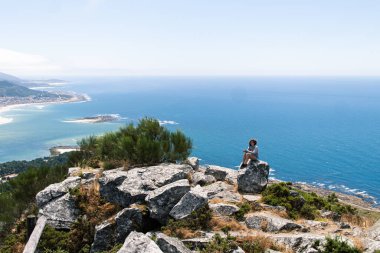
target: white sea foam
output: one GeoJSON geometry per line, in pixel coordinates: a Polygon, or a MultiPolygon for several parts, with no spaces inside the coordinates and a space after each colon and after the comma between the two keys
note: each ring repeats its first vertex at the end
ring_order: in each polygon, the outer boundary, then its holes
{"type": "Polygon", "coordinates": [[[174,122],[176,121],[166,120],[159,120],[159,124],[162,125],[177,125],[180,123],[174,122]]]}
{"type": "Polygon", "coordinates": [[[10,123],[13,121],[13,118],[9,118],[3,117],[0,116],[0,125],[2,125],[10,123]]]}

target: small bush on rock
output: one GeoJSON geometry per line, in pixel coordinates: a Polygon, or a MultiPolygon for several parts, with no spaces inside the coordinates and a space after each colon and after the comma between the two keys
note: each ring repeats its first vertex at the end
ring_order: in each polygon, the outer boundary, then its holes
{"type": "Polygon", "coordinates": [[[317,249],[319,253],[359,253],[361,252],[358,248],[350,246],[348,243],[342,240],[338,237],[334,238],[335,239],[327,237],[326,239],[326,243],[321,247],[320,248],[320,243],[318,240],[313,246],[313,248],[317,249]]]}
{"type": "Polygon", "coordinates": [[[352,206],[340,204],[336,195],[332,194],[324,198],[324,197],[319,196],[315,193],[310,193],[302,191],[298,189],[292,188],[291,184],[281,182],[269,186],[264,190],[262,194],[264,203],[274,206],[284,206],[286,209],[289,216],[290,217],[295,219],[301,217],[308,219],[313,219],[317,218],[319,214],[319,210],[327,210],[335,212],[340,215],[345,214],[355,214],[356,211],[352,206]]]}
{"type": "Polygon", "coordinates": [[[212,217],[212,211],[208,206],[204,206],[206,207],[201,208],[196,211],[193,211],[190,216],[184,219],[180,220],[172,220],[171,218],[166,226],[162,227],[162,231],[169,236],[173,236],[177,237],[182,238],[188,237],[183,233],[185,232],[189,233],[194,232],[198,230],[209,230],[211,225],[210,224],[212,217]]]}
{"type": "Polygon", "coordinates": [[[101,161],[105,169],[110,169],[126,163],[131,166],[140,165],[152,165],[164,162],[173,162],[185,160],[191,152],[192,146],[192,141],[179,130],[172,132],[160,125],[159,121],[151,118],[145,118],[140,120],[137,126],[131,124],[121,128],[115,132],[111,132],[99,137],[91,136],[82,140],[78,143],[81,151],[72,153],[70,162],[82,165],[98,165],[101,161]]]}

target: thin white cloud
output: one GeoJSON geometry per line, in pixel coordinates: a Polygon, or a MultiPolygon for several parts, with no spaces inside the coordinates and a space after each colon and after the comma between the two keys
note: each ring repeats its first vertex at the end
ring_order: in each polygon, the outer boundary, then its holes
{"type": "Polygon", "coordinates": [[[53,74],[62,71],[61,67],[53,63],[46,58],[40,55],[24,53],[6,49],[0,47],[0,72],[7,72],[16,74],[27,75],[53,74]]]}

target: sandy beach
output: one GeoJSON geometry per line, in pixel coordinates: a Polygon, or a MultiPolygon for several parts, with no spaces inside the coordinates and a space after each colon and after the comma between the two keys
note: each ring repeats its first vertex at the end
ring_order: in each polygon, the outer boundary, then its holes
{"type": "Polygon", "coordinates": [[[8,105],[0,105],[0,125],[8,124],[12,122],[13,122],[13,118],[10,118],[2,116],[3,113],[16,109],[29,106],[38,106],[39,108],[43,108],[43,106],[54,104],[73,103],[77,103],[90,101],[92,99],[86,94],[81,95],[75,94],[70,99],[64,100],[55,101],[43,102],[28,103],[24,103],[8,105]]]}

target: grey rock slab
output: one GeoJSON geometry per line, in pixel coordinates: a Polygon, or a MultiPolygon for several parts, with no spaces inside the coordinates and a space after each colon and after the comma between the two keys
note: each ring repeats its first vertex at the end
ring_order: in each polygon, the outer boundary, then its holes
{"type": "Polygon", "coordinates": [[[124,242],[125,238],[129,235],[130,232],[135,231],[142,231],[144,226],[144,216],[143,211],[138,208],[134,207],[130,208],[125,208],[116,214],[115,218],[116,226],[115,232],[116,234],[116,242],[120,243],[124,242]]]}
{"type": "Polygon", "coordinates": [[[245,194],[247,195],[242,195],[243,199],[249,202],[259,202],[261,200],[262,196],[260,195],[251,195],[245,194]]]}
{"type": "Polygon", "coordinates": [[[40,208],[42,207],[54,199],[62,196],[69,192],[69,190],[74,188],[79,187],[79,186],[81,182],[81,178],[79,177],[69,177],[63,181],[59,183],[52,184],[47,187],[36,195],[36,202],[38,207],[40,208]]]}
{"type": "Polygon", "coordinates": [[[259,193],[264,190],[268,183],[269,170],[270,168],[267,162],[261,161],[251,161],[248,167],[244,169],[239,170],[237,178],[238,187],[239,191],[246,193],[259,193]]]}
{"type": "Polygon", "coordinates": [[[274,206],[265,204],[261,204],[261,207],[265,210],[279,212],[286,212],[286,208],[283,206],[274,206]]]}
{"type": "Polygon", "coordinates": [[[175,182],[168,184],[157,189],[149,192],[145,199],[148,204],[148,208],[150,212],[150,217],[157,220],[162,224],[166,223],[169,213],[172,209],[181,199],[186,193],[190,191],[190,186],[188,180],[184,179],[183,180],[179,180],[175,182]]]}
{"type": "Polygon", "coordinates": [[[373,253],[377,250],[380,250],[380,241],[378,241],[371,239],[367,238],[363,238],[362,241],[362,243],[364,247],[364,253],[373,253]]]}
{"type": "Polygon", "coordinates": [[[370,238],[374,240],[380,241],[380,220],[378,220],[374,225],[367,230],[367,233],[370,238]]]}
{"type": "Polygon", "coordinates": [[[235,205],[229,204],[220,203],[216,204],[209,204],[210,209],[217,215],[222,216],[228,216],[232,215],[238,211],[239,211],[239,207],[235,205]]]}
{"type": "Polygon", "coordinates": [[[204,173],[200,172],[195,172],[192,176],[192,185],[199,185],[203,186],[206,185],[211,184],[217,181],[214,176],[210,175],[205,175],[204,173]]]}
{"type": "Polygon", "coordinates": [[[223,181],[227,179],[226,178],[232,171],[232,169],[218,166],[214,165],[210,165],[206,167],[206,171],[205,173],[206,175],[210,175],[214,176],[215,179],[219,181],[223,181]]]}
{"type": "Polygon", "coordinates": [[[81,168],[79,167],[72,167],[68,168],[68,176],[74,176],[78,173],[80,172],[81,168]]]}
{"type": "Polygon", "coordinates": [[[57,229],[70,229],[71,225],[78,219],[80,212],[76,206],[75,199],[71,197],[69,193],[62,196],[51,201],[42,207],[39,211],[39,215],[44,215],[47,219],[47,223],[57,229]]]}
{"type": "Polygon", "coordinates": [[[94,242],[92,243],[90,252],[93,253],[97,252],[101,252],[109,250],[114,246],[115,242],[115,232],[116,224],[113,222],[105,221],[99,225],[95,226],[95,229],[94,242]]]}
{"type": "Polygon", "coordinates": [[[270,232],[275,232],[283,230],[287,230],[288,231],[302,228],[302,226],[296,223],[291,220],[282,218],[269,213],[264,212],[260,212],[256,213],[248,214],[245,221],[248,228],[257,229],[270,232]]]}
{"type": "Polygon", "coordinates": [[[164,253],[191,253],[192,251],[188,248],[185,246],[183,242],[176,238],[170,237],[162,233],[158,233],[157,235],[156,233],[156,239],[157,237],[156,243],[164,253]]]}
{"type": "Polygon", "coordinates": [[[192,212],[197,210],[207,205],[208,202],[207,193],[203,191],[202,187],[198,186],[197,186],[193,188],[182,197],[178,203],[174,206],[170,212],[170,216],[177,220],[185,218],[189,216],[192,212]]]}
{"type": "Polygon", "coordinates": [[[236,203],[241,201],[242,197],[239,193],[235,192],[234,186],[221,181],[219,181],[212,184],[203,187],[204,191],[207,192],[207,195],[209,199],[218,199],[222,200],[226,202],[231,202],[236,203]]]}
{"type": "Polygon", "coordinates": [[[232,251],[232,253],[245,253],[245,251],[239,247],[238,248],[232,251]]]}
{"type": "Polygon", "coordinates": [[[183,164],[187,164],[191,166],[193,169],[193,170],[197,171],[199,168],[199,158],[195,157],[188,157],[183,163],[183,164]]]}
{"type": "Polygon", "coordinates": [[[100,187],[100,192],[103,197],[110,202],[118,204],[122,206],[127,207],[131,204],[144,201],[149,192],[163,186],[179,180],[187,178],[186,170],[190,167],[189,165],[169,164],[162,164],[156,166],[136,168],[126,171],[117,171],[105,175],[99,179],[100,187]]]}
{"type": "Polygon", "coordinates": [[[152,240],[146,235],[142,233],[133,231],[129,235],[126,239],[123,245],[118,252],[119,253],[163,253],[156,243],[152,240]]]}
{"type": "Polygon", "coordinates": [[[302,253],[309,252],[309,253],[313,252],[317,252],[317,250],[313,249],[312,246],[316,241],[321,241],[319,242],[324,243],[326,240],[324,235],[313,234],[309,233],[305,233],[301,234],[277,234],[271,235],[271,239],[276,242],[280,244],[282,244],[296,253],[302,253]]]}

